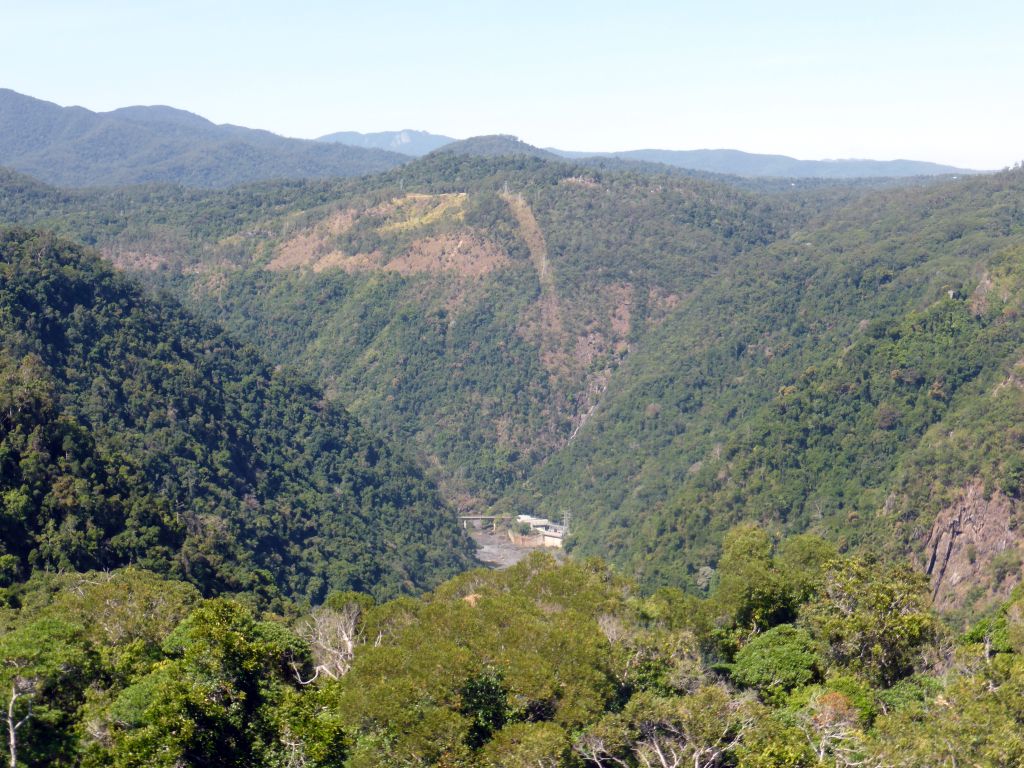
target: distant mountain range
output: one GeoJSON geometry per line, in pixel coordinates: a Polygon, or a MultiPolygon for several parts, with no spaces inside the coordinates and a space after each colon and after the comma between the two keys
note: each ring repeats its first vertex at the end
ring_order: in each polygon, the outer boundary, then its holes
{"type": "Polygon", "coordinates": [[[616,152],[604,152],[592,153],[561,150],[551,148],[550,152],[565,158],[576,159],[595,157],[607,157],[662,164],[706,172],[744,176],[802,178],[840,178],[901,177],[972,173],[976,171],[928,162],[899,159],[890,161],[860,159],[802,160],[782,155],[756,154],[730,149],[705,149],[684,151],[651,149],[616,152]]]}
{"type": "Polygon", "coordinates": [[[563,159],[559,154],[530,145],[511,135],[500,134],[477,136],[462,140],[421,131],[403,130],[399,131],[374,133],[340,132],[321,137],[316,141],[347,144],[356,147],[382,149],[402,153],[412,157],[420,157],[436,151],[450,152],[459,156],[493,158],[522,155],[557,161],[563,159]]]}
{"type": "Polygon", "coordinates": [[[322,137],[318,141],[341,143],[356,147],[383,149],[417,157],[439,149],[447,148],[461,155],[494,157],[521,154],[548,159],[568,159],[611,158],[630,161],[661,164],[690,170],[747,177],[813,178],[847,179],[852,178],[892,178],[972,173],[977,171],[929,162],[899,159],[888,161],[864,159],[804,160],[782,155],[750,153],[732,149],[671,150],[647,149],[616,152],[582,152],[553,148],[539,149],[508,135],[483,136],[461,141],[446,136],[420,131],[404,130],[378,133],[339,132],[322,137]]]}
{"type": "Polygon", "coordinates": [[[371,149],[380,149],[415,157],[420,157],[443,146],[458,141],[453,138],[428,132],[405,129],[407,130],[366,133],[350,131],[343,131],[320,137],[317,141],[371,149]]]}
{"type": "Polygon", "coordinates": [[[338,132],[313,140],[287,138],[265,131],[230,125],[217,125],[196,114],[166,106],[135,106],[99,113],[79,107],[64,107],[0,88],[0,164],[53,184],[64,186],[112,186],[153,182],[176,183],[191,187],[215,188],[261,180],[357,176],[388,170],[438,150],[476,157],[523,155],[550,160],[598,159],[661,164],[694,171],[749,177],[816,178],[836,179],[925,176],[974,172],[946,165],[910,160],[800,160],[780,155],[753,154],[730,149],[681,151],[650,149],[620,152],[584,152],[537,148],[508,135],[481,136],[461,141],[445,136],[416,130],[370,133],[338,132]]]}
{"type": "Polygon", "coordinates": [[[195,187],[223,187],[239,183],[276,178],[317,178],[359,175],[387,170],[408,161],[404,155],[378,150],[282,137],[269,132],[230,125],[217,125],[197,115],[165,106],[135,106],[97,114],[81,107],[64,107],[0,88],[0,164],[61,186],[111,186],[152,182],[170,182],[195,187]]]}

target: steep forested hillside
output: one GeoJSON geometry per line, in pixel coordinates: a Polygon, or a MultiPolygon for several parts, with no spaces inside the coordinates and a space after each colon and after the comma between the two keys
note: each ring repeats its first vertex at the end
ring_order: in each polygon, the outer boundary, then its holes
{"type": "Polygon", "coordinates": [[[771,239],[792,206],[698,180],[596,172],[524,157],[490,160],[439,153],[385,177],[343,183],[246,188],[222,193],[183,193],[155,188],[102,193],[46,193],[18,177],[9,178],[8,216],[28,217],[100,245],[118,262],[189,294],[204,311],[264,345],[275,360],[300,360],[317,372],[328,391],[372,423],[416,451],[461,505],[488,504],[564,443],[580,427],[629,348],[668,313],[692,283],[706,278],[737,250],[771,239]],[[550,208],[557,220],[551,228],[537,221],[550,208]]]}
{"type": "Polygon", "coordinates": [[[877,192],[834,209],[763,250],[753,251],[710,280],[641,345],[613,382],[589,429],[531,479],[534,503],[547,512],[573,505],[589,523],[577,527],[577,542],[588,552],[616,553],[650,576],[677,581],[679,558],[692,573],[714,557],[719,527],[750,518],[785,526],[786,530],[827,529],[845,541],[891,542],[897,527],[900,545],[909,537],[923,547],[933,516],[957,491],[942,469],[926,475],[940,484],[908,506],[894,496],[901,464],[928,429],[970,402],[986,403],[991,388],[1008,375],[1024,342],[1017,319],[1015,282],[1022,269],[1024,173],[1016,171],[994,177],[909,191],[877,192]]]}
{"type": "Polygon", "coordinates": [[[318,178],[355,175],[386,170],[405,162],[405,156],[383,150],[285,138],[268,132],[227,125],[216,125],[197,115],[168,107],[130,107],[99,114],[80,107],[63,107],[0,88],[0,163],[52,183],[70,186],[109,186],[154,182],[177,183],[193,187],[221,187],[261,179],[318,178]]]}
{"type": "Polygon", "coordinates": [[[1006,593],[1015,575],[1018,449],[1010,424],[1018,393],[1021,329],[1016,318],[1024,175],[1019,169],[985,177],[904,184],[741,184],[614,164],[569,164],[523,155],[495,159],[441,151],[381,176],[348,181],[255,186],[222,192],[189,193],[163,188],[68,194],[9,176],[4,215],[45,222],[95,243],[116,260],[195,302],[200,311],[259,343],[273,360],[296,362],[313,372],[328,392],[408,449],[456,505],[469,509],[572,515],[576,551],[609,556],[648,583],[702,586],[717,560],[723,530],[750,518],[787,532],[815,530],[846,546],[877,545],[916,554],[951,604],[1006,593]],[[968,518],[990,520],[988,529],[960,524],[968,518]],[[969,596],[964,580],[985,582],[969,596]]]}
{"type": "Polygon", "coordinates": [[[0,554],[5,582],[25,578],[33,571],[106,569],[132,563],[190,581],[209,594],[244,591],[267,600],[282,595],[320,600],[329,588],[356,588],[384,596],[426,588],[470,563],[466,540],[430,485],[387,446],[370,436],[341,406],[324,401],[320,392],[291,370],[273,365],[208,324],[194,319],[169,299],[152,299],[93,255],[49,235],[15,229],[0,236],[0,554]]]}

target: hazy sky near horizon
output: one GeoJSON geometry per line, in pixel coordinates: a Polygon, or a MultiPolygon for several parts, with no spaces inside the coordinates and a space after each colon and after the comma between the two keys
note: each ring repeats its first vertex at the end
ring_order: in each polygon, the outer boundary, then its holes
{"type": "Polygon", "coordinates": [[[0,15],[7,33],[0,51],[0,85],[48,101],[103,111],[135,104],[166,104],[226,122],[308,139],[339,130],[373,131],[413,128],[460,137],[509,132],[534,145],[584,150],[733,148],[813,159],[849,157],[922,159],[976,168],[1000,168],[1024,159],[1024,44],[1024,6],[1018,2],[864,1],[855,3],[702,1],[566,2],[532,0],[455,2],[390,2],[218,0],[0,0],[0,15]]]}

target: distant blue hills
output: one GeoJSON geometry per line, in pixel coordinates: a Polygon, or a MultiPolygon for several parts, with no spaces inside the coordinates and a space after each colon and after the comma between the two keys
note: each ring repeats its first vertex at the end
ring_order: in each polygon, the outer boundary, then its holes
{"type": "Polygon", "coordinates": [[[422,131],[405,129],[406,130],[368,133],[362,133],[351,131],[343,131],[320,137],[317,141],[331,143],[336,143],[359,148],[384,150],[416,157],[423,156],[448,144],[456,142],[454,138],[422,131]]]}
{"type": "Polygon", "coordinates": [[[94,112],[81,107],[65,107],[0,88],[0,164],[58,186],[117,186],[146,183],[173,183],[191,187],[223,187],[260,180],[355,176],[388,170],[409,161],[404,154],[283,137],[270,132],[229,125],[217,125],[198,115],[165,106],[134,106],[106,112],[94,112]]]}
{"type": "MultiPolygon", "coordinates": [[[[613,158],[649,163],[657,163],[690,170],[747,177],[816,178],[855,178],[902,177],[978,173],[973,170],[929,162],[903,159],[885,161],[864,159],[802,160],[783,155],[749,153],[733,149],[668,150],[660,149],[644,149],[616,152],[585,152],[549,148],[538,150],[520,142],[507,141],[503,144],[490,137],[474,137],[471,153],[479,154],[480,146],[491,146],[496,154],[522,154],[555,156],[568,159],[613,158]],[[481,138],[493,139],[486,145],[482,145],[481,138]]],[[[418,157],[450,145],[452,151],[462,154],[471,152],[469,147],[463,148],[462,143],[448,136],[406,129],[371,133],[341,132],[322,137],[318,141],[342,143],[355,147],[380,149],[418,157]]]]}
{"type": "Polygon", "coordinates": [[[65,107],[0,88],[0,165],[59,186],[113,186],[155,182],[197,187],[222,187],[259,180],[356,176],[385,171],[437,150],[484,157],[527,155],[548,160],[606,160],[665,165],[696,172],[751,177],[849,179],[856,178],[894,178],[976,173],[972,170],[916,160],[801,160],[786,156],[749,153],[731,149],[668,150],[646,149],[618,152],[584,152],[534,147],[508,135],[475,137],[460,141],[448,136],[411,129],[365,133],[342,131],[311,140],[284,137],[267,131],[231,125],[218,125],[196,114],[166,106],[132,106],[102,113],[78,107],[65,107]]]}

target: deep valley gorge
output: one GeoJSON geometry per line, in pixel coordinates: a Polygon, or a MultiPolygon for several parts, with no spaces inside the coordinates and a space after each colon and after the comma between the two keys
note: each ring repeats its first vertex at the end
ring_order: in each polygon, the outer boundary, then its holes
{"type": "Polygon", "coordinates": [[[158,106],[91,112],[0,91],[0,691],[9,765],[101,768],[148,766],[535,768],[871,768],[1024,765],[1024,166],[984,173],[909,161],[801,161],[745,153],[573,152],[540,149],[505,134],[459,140],[413,131],[289,139],[158,106]]]}

